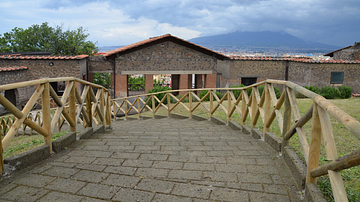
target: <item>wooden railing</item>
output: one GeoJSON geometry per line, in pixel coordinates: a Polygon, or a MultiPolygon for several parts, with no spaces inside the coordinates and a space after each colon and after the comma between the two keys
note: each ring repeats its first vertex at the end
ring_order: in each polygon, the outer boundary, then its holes
{"type": "Polygon", "coordinates": [[[330,116],[337,120],[340,124],[346,127],[356,138],[360,140],[360,123],[352,117],[323,97],[291,82],[287,81],[272,80],[268,80],[241,88],[196,89],[168,91],[116,99],[111,102],[112,112],[114,119],[119,113],[123,113],[126,119],[130,114],[140,119],[142,113],[150,113],[154,118],[160,107],[166,108],[168,117],[177,107],[182,106],[191,119],[195,110],[202,106],[208,114],[210,119],[219,108],[226,114],[226,118],[227,124],[237,113],[240,117],[242,126],[250,123],[250,127],[254,130],[260,118],[263,125],[263,134],[270,131],[270,127],[276,118],[282,139],[282,151],[296,132],[298,135],[307,168],[306,183],[315,183],[318,176],[329,175],[334,197],[336,201],[348,201],[342,179],[341,175],[339,171],[360,165],[360,150],[355,151],[345,156],[339,158],[337,152],[330,120],[330,116]],[[299,93],[313,100],[313,104],[302,117],[294,93],[299,93]],[[322,136],[326,153],[326,157],[329,162],[319,167],[321,140],[322,136]],[[309,121],[312,125],[309,145],[303,126],[309,121]],[[274,84],[284,89],[279,98],[275,95],[274,84]],[[195,93],[200,90],[208,90],[205,96],[200,99],[195,93]],[[216,95],[215,91],[227,91],[221,98],[216,95]],[[165,92],[165,96],[160,100],[156,95],[165,92]],[[178,92],[184,94],[182,97],[177,97],[172,94],[178,92]],[[265,86],[261,96],[260,97],[259,86],[265,86]],[[238,97],[233,96],[236,91],[242,91],[238,97]],[[248,96],[247,89],[252,88],[251,96],[248,96]],[[184,99],[188,99],[189,104],[184,104],[184,99]],[[205,103],[204,100],[209,97],[210,101],[205,103]],[[131,98],[135,100],[130,102],[131,98]]]}
{"type": "Polygon", "coordinates": [[[76,124],[80,123],[85,127],[92,127],[93,122],[99,125],[111,125],[110,98],[109,92],[101,86],[72,77],[66,77],[62,78],[56,78],[42,79],[24,82],[5,85],[0,86],[0,91],[28,87],[33,85],[36,89],[22,111],[21,111],[2,95],[0,93],[0,104],[6,108],[12,114],[1,118],[1,132],[5,135],[0,144],[0,152],[1,172],[4,168],[3,159],[3,154],[12,139],[21,127],[24,132],[27,126],[33,130],[44,136],[44,143],[50,147],[50,153],[52,153],[52,135],[56,126],[60,130],[65,122],[70,126],[70,131],[76,131],[76,124]],[[56,93],[49,82],[59,82],[64,81],[68,83],[62,97],[58,97],[56,93]],[[34,105],[41,101],[41,110],[35,111],[31,111],[34,105]],[[56,105],[56,108],[50,108],[50,102],[51,98],[56,105]],[[78,87],[82,86],[81,96],[78,87]],[[93,88],[98,89],[95,95],[93,88]]]}

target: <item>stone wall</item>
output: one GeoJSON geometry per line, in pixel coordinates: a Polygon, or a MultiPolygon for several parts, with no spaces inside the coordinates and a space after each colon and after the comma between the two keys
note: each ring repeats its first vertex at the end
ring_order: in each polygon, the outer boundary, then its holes
{"type": "MultiPolygon", "coordinates": [[[[225,64],[220,66],[223,68],[218,68],[218,73],[221,73],[221,87],[228,87],[238,85],[241,83],[241,78],[252,77],[256,77],[258,82],[268,79],[272,79],[285,80],[285,73],[286,61],[272,61],[250,60],[231,60],[229,66],[228,68],[225,64]]],[[[228,63],[230,62],[224,61],[219,63],[228,63]]]]}
{"type": "Polygon", "coordinates": [[[27,70],[19,70],[17,71],[1,71],[0,74],[0,85],[10,84],[11,83],[15,83],[19,82],[26,81],[26,76],[27,70]]]}
{"type": "Polygon", "coordinates": [[[113,73],[114,64],[114,60],[105,60],[103,56],[90,56],[88,62],[89,73],[113,73]]]}
{"type": "Polygon", "coordinates": [[[338,60],[360,60],[360,42],[356,42],[352,47],[341,50],[333,53],[333,59],[338,60]]]}
{"type": "Polygon", "coordinates": [[[28,68],[27,73],[26,80],[32,80],[42,78],[70,77],[74,77],[81,78],[86,71],[86,59],[78,60],[68,60],[62,59],[58,60],[44,59],[15,59],[11,60],[5,59],[7,60],[0,60],[0,67],[19,66],[24,66],[28,68]],[[49,62],[53,62],[54,65],[52,66],[49,65],[49,62]]]}
{"type": "Polygon", "coordinates": [[[289,75],[289,80],[302,86],[307,85],[323,87],[321,86],[337,86],[341,85],[345,86],[349,86],[353,88],[353,93],[360,93],[360,64],[350,64],[342,63],[338,64],[334,63],[308,63],[290,62],[289,75]],[[343,83],[341,84],[331,84],[330,82],[331,76],[331,72],[344,72],[343,83]]]}
{"type": "Polygon", "coordinates": [[[190,71],[215,70],[217,63],[217,59],[211,56],[207,55],[203,53],[169,41],[164,42],[126,54],[122,55],[115,60],[116,66],[116,74],[122,74],[122,71],[181,71],[185,70],[190,71]]]}

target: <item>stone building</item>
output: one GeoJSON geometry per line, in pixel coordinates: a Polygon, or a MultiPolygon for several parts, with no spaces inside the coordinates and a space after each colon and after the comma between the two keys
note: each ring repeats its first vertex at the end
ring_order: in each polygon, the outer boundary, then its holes
{"type": "Polygon", "coordinates": [[[323,56],[329,56],[336,60],[360,60],[360,42],[355,42],[355,44],[350,46],[345,47],[334,51],[326,54],[323,56]]]}
{"type": "MultiPolygon", "coordinates": [[[[12,55],[0,55],[0,85],[45,78],[68,77],[74,77],[87,80],[87,61],[88,55],[68,56],[60,56],[40,55],[24,56],[20,54],[16,54],[12,55]]],[[[3,92],[6,98],[7,98],[14,104],[20,108],[23,106],[33,93],[35,89],[35,86],[20,88],[3,92]]],[[[51,85],[60,96],[66,85],[61,82],[51,83],[51,85]]]]}

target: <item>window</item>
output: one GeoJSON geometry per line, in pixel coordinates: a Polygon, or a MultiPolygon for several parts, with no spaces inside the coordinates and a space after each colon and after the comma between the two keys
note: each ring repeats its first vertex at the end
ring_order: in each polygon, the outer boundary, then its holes
{"type": "Polygon", "coordinates": [[[342,84],[343,82],[343,80],[344,72],[331,72],[331,79],[330,83],[333,84],[342,84]]]}
{"type": "Polygon", "coordinates": [[[242,77],[241,80],[241,84],[245,84],[243,85],[247,86],[251,85],[257,82],[257,77],[242,77]]]}

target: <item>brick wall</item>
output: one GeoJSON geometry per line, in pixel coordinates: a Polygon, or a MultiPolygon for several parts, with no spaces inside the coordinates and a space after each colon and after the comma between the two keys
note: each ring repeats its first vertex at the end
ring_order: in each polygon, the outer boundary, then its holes
{"type": "Polygon", "coordinates": [[[216,88],[217,76],[217,74],[209,74],[205,75],[205,88],[216,88]]]}
{"type": "Polygon", "coordinates": [[[106,60],[101,56],[90,56],[88,62],[88,68],[90,73],[111,73],[113,72],[114,64],[114,60],[106,60]]]}
{"type": "Polygon", "coordinates": [[[145,75],[145,93],[146,93],[153,88],[153,75],[145,75]]]}

